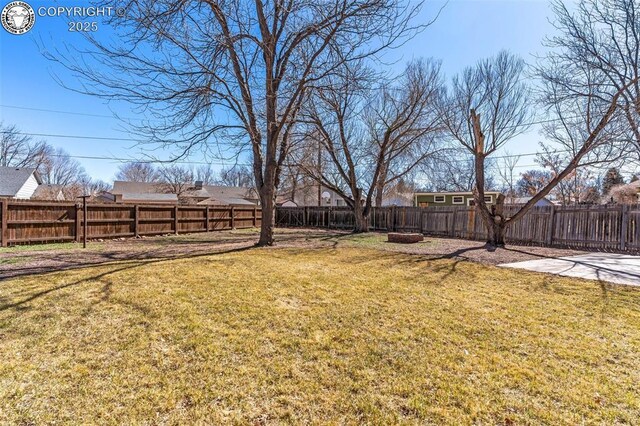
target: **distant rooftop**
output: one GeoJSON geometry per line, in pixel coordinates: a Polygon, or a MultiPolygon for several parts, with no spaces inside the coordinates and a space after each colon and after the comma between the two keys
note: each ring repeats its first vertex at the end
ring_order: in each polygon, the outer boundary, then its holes
{"type": "MultiPolygon", "coordinates": [[[[37,169],[31,168],[21,168],[0,166],[0,196],[6,196],[11,197],[15,196],[29,178],[37,169]]],[[[39,184],[42,183],[36,173],[36,178],[39,184]]]]}

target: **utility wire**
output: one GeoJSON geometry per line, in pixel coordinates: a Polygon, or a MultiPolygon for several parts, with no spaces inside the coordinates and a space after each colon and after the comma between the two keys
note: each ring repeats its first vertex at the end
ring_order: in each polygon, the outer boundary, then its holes
{"type": "MultiPolygon", "coordinates": [[[[35,133],[16,131],[0,131],[0,133],[14,133],[29,136],[48,137],[65,138],[76,139],[99,140],[120,141],[149,142],[141,139],[123,138],[102,137],[83,135],[67,135],[57,134],[35,133]]],[[[541,154],[538,152],[530,152],[532,153],[513,154],[487,157],[491,159],[501,159],[521,157],[536,156],[541,154]]],[[[106,159],[121,160],[117,158],[103,157],[105,158],[94,158],[97,159],[106,159]]],[[[569,152],[569,150],[559,150],[555,152],[569,152]]],[[[454,160],[457,161],[465,161],[463,160],[454,160]]]]}
{"type": "Polygon", "coordinates": [[[62,114],[93,117],[102,118],[120,118],[128,120],[146,121],[146,119],[129,117],[118,117],[113,115],[99,114],[86,113],[73,111],[67,111],[48,109],[42,108],[28,107],[12,105],[6,105],[0,104],[0,108],[5,108],[23,110],[54,113],[62,114]]]}

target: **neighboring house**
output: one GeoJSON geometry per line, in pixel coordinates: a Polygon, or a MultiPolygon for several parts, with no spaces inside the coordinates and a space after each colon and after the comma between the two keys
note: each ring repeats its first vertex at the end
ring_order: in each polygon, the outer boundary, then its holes
{"type": "Polygon", "coordinates": [[[186,189],[179,194],[171,193],[171,186],[161,183],[150,183],[123,181],[115,181],[112,190],[100,194],[96,199],[102,202],[151,203],[170,204],[221,205],[252,206],[259,204],[259,198],[255,190],[248,188],[210,185],[204,185],[200,182],[185,187],[186,189]]]}
{"type": "MultiPolygon", "coordinates": [[[[472,192],[417,192],[413,194],[414,198],[414,206],[420,207],[441,206],[471,206],[475,205],[474,197],[472,192]]],[[[485,202],[494,205],[500,192],[492,191],[487,191],[485,194],[485,202]]]]}
{"type": "Polygon", "coordinates": [[[334,191],[328,188],[322,187],[320,189],[320,204],[318,201],[318,186],[300,189],[296,192],[294,197],[283,195],[278,197],[277,204],[282,206],[289,207],[317,206],[346,207],[347,205],[343,198],[334,191]]]}
{"type": "MultiPolygon", "coordinates": [[[[508,198],[505,200],[505,204],[518,205],[522,205],[527,203],[533,197],[517,197],[513,198],[508,198]]],[[[545,197],[542,198],[542,199],[535,203],[535,206],[551,206],[555,204],[552,201],[545,197]]]]}
{"type": "Polygon", "coordinates": [[[37,187],[37,188],[31,198],[38,200],[46,200],[63,201],[65,200],[65,196],[61,185],[42,184],[37,187]]]}
{"type": "Polygon", "coordinates": [[[7,197],[19,199],[31,199],[34,193],[42,182],[35,168],[26,168],[4,167],[0,166],[0,197],[7,197]]]}
{"type": "MultiPolygon", "coordinates": [[[[330,207],[348,207],[346,201],[337,193],[329,188],[323,187],[320,188],[320,205],[318,202],[318,186],[298,190],[293,200],[290,195],[291,194],[279,196],[277,202],[278,206],[287,207],[319,206],[330,207]]],[[[382,201],[382,206],[413,206],[413,193],[393,193],[384,197],[382,201]]]]}
{"type": "MultiPolygon", "coordinates": [[[[200,197],[204,196],[205,197],[196,203],[200,205],[219,205],[250,206],[260,205],[259,197],[256,191],[252,188],[212,185],[200,185],[196,182],[196,189],[199,185],[200,189],[196,190],[200,197]]],[[[186,197],[190,196],[187,192],[186,197]]]]}
{"type": "Polygon", "coordinates": [[[178,204],[178,195],[166,192],[165,187],[157,183],[150,183],[123,181],[114,181],[113,190],[100,194],[99,199],[107,202],[110,201],[118,203],[167,204],[178,204]]]}
{"type": "Polygon", "coordinates": [[[390,206],[397,206],[408,207],[413,206],[413,193],[398,193],[383,197],[382,204],[383,207],[390,206]]]}

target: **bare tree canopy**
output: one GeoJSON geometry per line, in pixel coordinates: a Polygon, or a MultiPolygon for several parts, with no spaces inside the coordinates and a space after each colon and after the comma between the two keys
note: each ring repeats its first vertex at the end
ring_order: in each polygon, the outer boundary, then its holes
{"type": "Polygon", "coordinates": [[[215,184],[220,185],[241,187],[252,188],[254,185],[254,181],[252,172],[250,168],[245,166],[235,166],[233,167],[221,169],[217,177],[213,181],[215,184]]]}
{"type": "MultiPolygon", "coordinates": [[[[483,200],[485,159],[528,126],[530,104],[528,92],[524,84],[524,65],[522,61],[506,53],[502,53],[492,60],[478,64],[475,70],[464,71],[462,79],[454,80],[453,97],[449,99],[445,115],[447,122],[454,122],[448,128],[453,138],[457,140],[474,155],[476,176],[476,204],[489,232],[489,242],[493,245],[503,246],[507,227],[524,216],[528,210],[560,184],[573,177],[578,178],[578,168],[588,165],[601,164],[618,158],[625,149],[630,132],[629,107],[624,100],[631,88],[639,82],[635,76],[613,85],[605,67],[593,66],[598,60],[597,45],[625,44],[620,32],[611,31],[598,23],[598,15],[592,14],[595,1],[585,1],[580,4],[576,15],[570,14],[561,2],[555,4],[557,19],[555,24],[560,34],[549,41],[551,51],[539,64],[536,71],[542,82],[541,101],[550,116],[543,132],[553,144],[553,148],[546,147],[546,153],[556,150],[563,150],[568,155],[553,158],[552,176],[548,183],[537,191],[528,202],[509,217],[504,214],[503,205],[504,197],[499,197],[497,204],[489,209],[483,200]],[[586,38],[578,27],[594,21],[592,36],[586,38]]],[[[609,3],[629,4],[622,0],[615,2],[609,3]]]]}
{"type": "Polygon", "coordinates": [[[133,162],[120,165],[114,179],[122,181],[145,182],[145,183],[152,182],[158,182],[160,178],[160,174],[153,164],[145,162],[133,162]]]}
{"type": "MultiPolygon", "coordinates": [[[[84,78],[83,92],[131,102],[152,113],[162,122],[137,128],[153,142],[165,143],[179,150],[178,156],[187,154],[196,147],[216,141],[226,149],[249,150],[252,155],[254,179],[262,204],[262,226],[259,245],[271,245],[273,240],[275,198],[281,170],[289,149],[289,137],[299,109],[309,90],[344,64],[374,55],[407,39],[423,26],[412,26],[411,22],[422,3],[402,0],[288,0],[247,2],[238,0],[177,2],[169,0],[133,0],[126,2],[127,18],[116,22],[119,44],[102,44],[87,35],[94,48],[90,51],[65,55],[61,51],[51,56],[84,78]],[[101,67],[92,66],[96,61],[101,67]]],[[[121,1],[111,1],[108,6],[122,5],[121,1]]]]}
{"type": "Polygon", "coordinates": [[[36,142],[29,136],[24,134],[14,125],[6,125],[0,122],[0,166],[11,167],[28,167],[37,168],[41,164],[48,149],[46,143],[42,142],[36,142]]]}
{"type": "Polygon", "coordinates": [[[184,166],[174,164],[172,165],[166,165],[158,169],[159,181],[164,192],[169,193],[176,194],[179,198],[188,191],[193,189],[194,185],[194,173],[191,168],[184,166]]]}
{"type": "MultiPolygon", "coordinates": [[[[532,100],[530,91],[524,81],[525,64],[523,60],[503,50],[497,56],[480,61],[476,66],[465,69],[461,74],[453,78],[452,87],[441,107],[442,116],[449,135],[453,142],[464,148],[473,156],[475,173],[474,192],[475,202],[485,224],[490,231],[492,241],[503,244],[503,238],[498,234],[504,230],[496,225],[495,217],[501,217],[501,212],[490,211],[484,200],[484,194],[487,187],[486,176],[486,160],[508,142],[529,128],[532,116],[532,100]]],[[[505,197],[499,195],[498,200],[500,209],[505,197]]]]}
{"type": "Polygon", "coordinates": [[[305,125],[305,139],[314,146],[319,144],[326,154],[326,164],[321,168],[314,167],[307,171],[319,182],[339,194],[354,211],[356,219],[356,232],[368,231],[368,218],[375,194],[379,206],[385,187],[404,177],[437,150],[437,136],[441,129],[436,107],[443,90],[438,63],[431,61],[416,61],[409,64],[402,75],[393,84],[369,85],[370,77],[367,68],[345,68],[339,78],[335,76],[332,84],[314,92],[312,98],[304,107],[301,120],[305,125]]]}
{"type": "MultiPolygon", "coordinates": [[[[547,68],[554,71],[543,76],[559,85],[557,96],[565,99],[570,97],[575,100],[584,102],[587,97],[600,98],[599,107],[607,109],[608,99],[618,94],[616,101],[622,116],[629,123],[615,136],[620,140],[626,140],[634,142],[628,146],[615,146],[619,149],[634,147],[635,157],[640,158],[640,85],[638,81],[640,74],[640,12],[637,0],[580,0],[576,8],[570,8],[562,1],[554,0],[552,6],[556,16],[555,26],[559,34],[548,41],[548,45],[556,50],[554,56],[548,59],[553,63],[547,68]],[[588,80],[589,86],[584,86],[588,80]]],[[[589,113],[588,109],[584,105],[582,112],[589,113]]],[[[595,105],[596,101],[591,101],[590,105],[595,105]]]]}
{"type": "Polygon", "coordinates": [[[57,185],[64,187],[70,187],[87,178],[85,169],[82,166],[76,159],[71,158],[69,154],[61,148],[56,148],[48,147],[45,157],[38,168],[38,172],[44,184],[57,185]]]}
{"type": "Polygon", "coordinates": [[[507,51],[501,51],[497,56],[480,61],[476,66],[467,68],[461,74],[454,77],[446,100],[441,107],[441,114],[450,137],[473,155],[479,154],[484,158],[494,153],[512,139],[528,130],[532,119],[532,108],[533,101],[530,91],[524,81],[525,62],[507,51]],[[472,120],[473,115],[482,117],[478,129],[473,128],[472,120]],[[481,145],[476,136],[478,130],[485,136],[481,145]]]}

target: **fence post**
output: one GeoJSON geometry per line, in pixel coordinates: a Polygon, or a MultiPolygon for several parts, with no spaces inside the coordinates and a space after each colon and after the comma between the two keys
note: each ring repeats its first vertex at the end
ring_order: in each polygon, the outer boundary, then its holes
{"type": "Polygon", "coordinates": [[[396,220],[397,222],[396,213],[396,208],[397,207],[393,206],[391,208],[391,227],[390,231],[393,232],[397,231],[396,230],[396,220]]]}
{"type": "Polygon", "coordinates": [[[135,203],[134,208],[134,235],[137,239],[139,236],[139,205],[135,203]]]}
{"type": "Polygon", "coordinates": [[[8,199],[6,198],[1,200],[0,199],[1,209],[1,233],[0,238],[1,242],[1,246],[4,247],[8,246],[8,228],[7,224],[8,220],[8,199]]]}
{"type": "Polygon", "coordinates": [[[450,229],[450,234],[451,238],[455,238],[455,223],[457,219],[457,207],[453,207],[452,213],[452,217],[450,229]]]}
{"type": "Polygon", "coordinates": [[[80,205],[76,203],[75,208],[76,206],[75,213],[75,240],[76,242],[80,242],[81,229],[81,222],[80,217],[81,207],[80,205]]]}
{"type": "Polygon", "coordinates": [[[205,232],[209,232],[210,216],[210,209],[208,205],[205,208],[205,232]]]}
{"type": "Polygon", "coordinates": [[[235,208],[233,205],[231,208],[231,213],[230,211],[231,216],[230,219],[230,223],[231,229],[235,229],[235,208]]]}
{"type": "Polygon", "coordinates": [[[86,247],[88,236],[88,209],[87,200],[88,196],[84,195],[86,196],[81,197],[83,198],[83,248],[87,248],[86,247]]]}
{"type": "Polygon", "coordinates": [[[308,224],[308,208],[309,207],[305,206],[303,208],[303,225],[305,228],[308,224]]]}
{"type": "Polygon", "coordinates": [[[179,218],[178,220],[179,208],[177,204],[174,208],[174,234],[177,235],[179,235],[178,234],[179,218]]]}
{"type": "MultiPolygon", "coordinates": [[[[253,212],[253,226],[254,228],[257,227],[257,206],[255,206],[253,212]]],[[[274,213],[275,215],[275,210],[274,213]]]]}
{"type": "Polygon", "coordinates": [[[327,228],[331,228],[332,212],[332,208],[331,204],[328,208],[328,215],[327,224],[327,228]]]}
{"type": "Polygon", "coordinates": [[[546,244],[548,245],[552,245],[555,225],[555,205],[552,205],[550,209],[550,215],[548,223],[548,227],[546,239],[546,244]]]}
{"type": "Polygon", "coordinates": [[[620,241],[620,249],[624,251],[626,248],[627,231],[628,225],[629,210],[629,206],[623,205],[621,211],[621,218],[620,241]]]}

